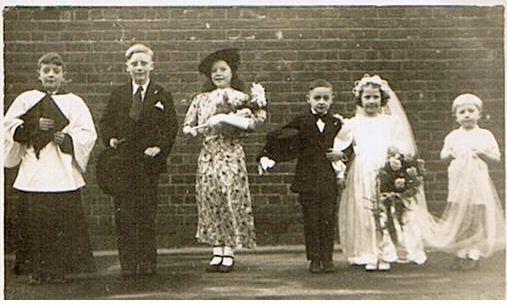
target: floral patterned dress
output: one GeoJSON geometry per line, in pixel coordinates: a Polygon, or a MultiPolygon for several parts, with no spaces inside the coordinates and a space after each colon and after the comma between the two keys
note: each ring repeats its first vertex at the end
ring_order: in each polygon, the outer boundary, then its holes
{"type": "MultiPolygon", "coordinates": [[[[227,129],[212,129],[205,127],[199,130],[203,135],[203,145],[198,158],[196,186],[196,199],[198,207],[198,224],[196,236],[198,241],[215,246],[223,245],[238,248],[244,247],[255,248],[255,238],[254,221],[244,151],[240,141],[241,133],[238,129],[227,125],[227,129]]],[[[219,89],[199,94],[194,98],[187,112],[184,122],[184,126],[192,126],[205,125],[209,118],[216,114],[225,93],[229,95],[234,94],[235,89],[219,89]]],[[[250,117],[255,124],[263,122],[267,113],[263,110],[256,110],[250,117]]]]}

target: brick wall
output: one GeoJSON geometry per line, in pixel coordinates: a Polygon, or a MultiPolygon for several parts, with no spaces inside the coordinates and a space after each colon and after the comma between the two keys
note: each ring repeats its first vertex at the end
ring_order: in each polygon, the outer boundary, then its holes
{"type": "MultiPolygon", "coordinates": [[[[128,79],[123,67],[123,51],[134,42],[146,43],[156,52],[154,77],[174,94],[178,118],[182,120],[191,98],[199,90],[202,80],[196,69],[200,59],[216,49],[227,47],[239,47],[242,55],[241,78],[248,82],[257,81],[265,85],[271,102],[268,123],[245,139],[258,239],[259,244],[301,243],[303,239],[301,217],[295,194],[290,193],[288,186],[292,178],[294,163],[282,164],[269,177],[257,177],[254,157],[263,144],[265,133],[281,125],[306,107],[304,98],[307,82],[316,78],[327,78],[335,87],[338,96],[333,109],[349,117],[352,113],[351,90],[352,82],[366,73],[378,73],[388,80],[399,95],[411,120],[422,157],[427,160],[429,171],[425,188],[430,208],[437,214],[442,209],[446,194],[446,166],[437,159],[444,136],[456,126],[450,114],[450,103],[459,93],[474,92],[484,100],[487,117],[481,124],[493,132],[504,151],[503,7],[380,7],[204,8],[200,7],[178,8],[159,7],[149,8],[14,8],[4,10],[5,64],[5,103],[7,107],[20,92],[38,85],[35,64],[40,55],[49,51],[59,51],[68,63],[68,78],[73,81],[66,88],[84,97],[97,123],[105,108],[108,95],[113,87],[128,79]]],[[[169,172],[161,177],[158,235],[162,247],[175,247],[194,244],[193,237],[196,225],[196,208],[194,196],[194,177],[199,141],[185,139],[179,134],[172,153],[168,160],[169,172]]],[[[95,163],[93,156],[86,176],[88,183],[83,195],[95,248],[115,248],[111,200],[98,189],[94,176],[95,163]]],[[[16,170],[6,170],[6,229],[8,250],[15,245],[14,231],[17,194],[10,189],[16,170]]],[[[503,199],[504,172],[502,165],[491,172],[503,199]]],[[[104,148],[98,141],[94,155],[104,148]]]]}

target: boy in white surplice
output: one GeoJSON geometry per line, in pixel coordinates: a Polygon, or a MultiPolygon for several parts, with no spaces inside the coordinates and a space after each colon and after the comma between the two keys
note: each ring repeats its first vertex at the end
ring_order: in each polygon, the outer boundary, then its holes
{"type": "Polygon", "coordinates": [[[61,88],[64,78],[64,62],[58,53],[47,53],[38,60],[38,75],[43,87],[39,90],[30,90],[22,93],[12,103],[4,118],[4,156],[5,167],[16,167],[19,163],[19,171],[13,187],[21,193],[17,228],[19,228],[20,243],[16,253],[16,271],[29,273],[29,284],[36,284],[47,282],[65,282],[65,274],[73,272],[93,271],[95,268],[85,218],[82,207],[80,190],[85,184],[83,177],[91,151],[97,137],[92,117],[84,101],[78,95],[64,92],[61,88]]]}

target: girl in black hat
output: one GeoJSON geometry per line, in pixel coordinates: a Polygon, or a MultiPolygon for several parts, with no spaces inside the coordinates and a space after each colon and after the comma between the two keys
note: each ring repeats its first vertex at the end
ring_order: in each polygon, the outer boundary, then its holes
{"type": "Polygon", "coordinates": [[[196,236],[198,241],[209,244],[213,247],[213,256],[206,270],[212,272],[231,272],[234,266],[233,249],[244,247],[251,248],[255,247],[255,239],[254,224],[244,152],[240,139],[241,132],[252,130],[266,119],[264,90],[260,85],[254,84],[250,95],[244,93],[242,83],[237,77],[236,73],[240,58],[237,49],[224,49],[208,55],[199,65],[199,71],[207,76],[208,80],[202,93],[195,96],[185,117],[183,132],[192,136],[203,135],[203,146],[199,155],[196,186],[196,198],[198,206],[198,226],[196,236]]]}

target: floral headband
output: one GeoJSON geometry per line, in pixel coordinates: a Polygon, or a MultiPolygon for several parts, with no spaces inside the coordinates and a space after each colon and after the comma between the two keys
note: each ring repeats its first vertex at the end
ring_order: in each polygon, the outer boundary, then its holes
{"type": "Polygon", "coordinates": [[[368,74],[364,74],[364,76],[359,80],[355,81],[354,86],[352,90],[354,96],[358,98],[361,94],[362,88],[369,84],[373,84],[379,86],[381,91],[385,92],[386,93],[390,92],[390,88],[387,81],[383,79],[379,76],[377,75],[371,76],[368,74]]]}

